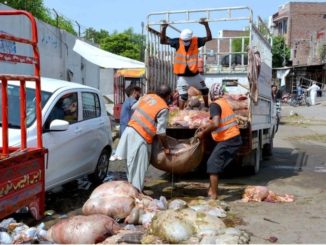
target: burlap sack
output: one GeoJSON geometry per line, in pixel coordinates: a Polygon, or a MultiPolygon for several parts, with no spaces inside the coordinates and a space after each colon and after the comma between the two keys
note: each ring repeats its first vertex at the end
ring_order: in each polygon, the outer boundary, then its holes
{"type": "Polygon", "coordinates": [[[193,138],[182,140],[178,140],[174,138],[168,136],[168,143],[172,153],[168,156],[164,154],[163,147],[156,136],[154,140],[152,146],[151,164],[155,167],[161,170],[175,174],[183,174],[191,171],[197,167],[201,162],[204,154],[204,150],[201,141],[197,138],[193,138]]]}

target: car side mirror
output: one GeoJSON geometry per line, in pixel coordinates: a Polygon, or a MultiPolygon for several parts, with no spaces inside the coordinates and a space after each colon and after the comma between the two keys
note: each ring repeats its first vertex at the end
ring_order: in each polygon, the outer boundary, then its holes
{"type": "Polygon", "coordinates": [[[50,124],[49,131],[65,131],[67,130],[69,126],[69,122],[64,120],[57,119],[53,120],[50,124]]]}

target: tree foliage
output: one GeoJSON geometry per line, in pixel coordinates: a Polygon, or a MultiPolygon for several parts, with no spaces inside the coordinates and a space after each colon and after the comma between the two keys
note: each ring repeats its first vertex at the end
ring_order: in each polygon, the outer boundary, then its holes
{"type": "Polygon", "coordinates": [[[275,36],[273,37],[272,56],[272,64],[273,68],[276,67],[280,67],[285,66],[288,62],[290,58],[290,50],[287,46],[286,48],[285,40],[283,36],[275,36]]]}
{"type": "MultiPolygon", "coordinates": [[[[249,37],[248,38],[244,38],[244,44],[243,42],[244,46],[242,47],[243,38],[242,40],[242,38],[238,38],[232,39],[232,44],[231,42],[232,48],[232,52],[246,52],[246,48],[248,47],[249,43],[249,37]]],[[[248,34],[243,35],[245,36],[249,36],[250,35],[248,34]]]]}
{"type": "Polygon", "coordinates": [[[56,26],[69,32],[75,35],[76,35],[76,31],[75,31],[71,22],[64,17],[62,16],[58,16],[58,19],[51,16],[51,11],[47,8],[44,5],[43,0],[0,0],[0,4],[1,3],[5,4],[15,9],[24,10],[25,10],[33,14],[33,16],[49,24],[56,26]]]}
{"type": "Polygon", "coordinates": [[[128,29],[123,32],[119,33],[116,30],[114,33],[110,34],[106,31],[103,30],[97,31],[92,28],[88,28],[85,33],[85,38],[89,40],[93,41],[99,44],[101,48],[107,51],[123,56],[138,60],[143,60],[142,54],[143,44],[144,39],[142,35],[134,33],[132,28],[128,29]]]}
{"type": "Polygon", "coordinates": [[[105,30],[101,29],[100,31],[97,31],[93,28],[87,28],[84,34],[84,38],[98,44],[100,44],[101,40],[109,36],[109,32],[105,30]]]}

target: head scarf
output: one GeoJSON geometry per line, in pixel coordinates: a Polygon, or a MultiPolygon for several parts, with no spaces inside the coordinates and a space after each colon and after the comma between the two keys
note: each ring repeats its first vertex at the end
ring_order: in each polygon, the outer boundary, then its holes
{"type": "Polygon", "coordinates": [[[211,86],[210,93],[210,99],[213,101],[221,97],[224,93],[223,86],[219,85],[221,84],[215,83],[211,86]]]}

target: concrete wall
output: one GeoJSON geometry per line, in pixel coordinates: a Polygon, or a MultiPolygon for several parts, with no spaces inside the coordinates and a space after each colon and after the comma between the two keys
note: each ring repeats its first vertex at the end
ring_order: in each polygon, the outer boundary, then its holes
{"type": "MultiPolygon", "coordinates": [[[[77,37],[71,34],[40,21],[37,20],[39,48],[41,63],[41,76],[72,81],[94,87],[99,89],[100,83],[100,68],[84,59],[78,54],[73,51],[74,44],[77,37]]],[[[27,18],[23,16],[18,17],[14,16],[0,16],[0,32],[5,32],[12,35],[26,38],[30,38],[30,26],[27,18]]],[[[28,46],[17,43],[0,40],[0,52],[8,53],[8,51],[13,54],[32,56],[32,49],[28,46]]],[[[33,74],[33,67],[30,65],[20,65],[2,62],[1,61],[0,72],[1,73],[33,74]]],[[[9,9],[6,5],[0,4],[0,10],[9,9]]]]}

